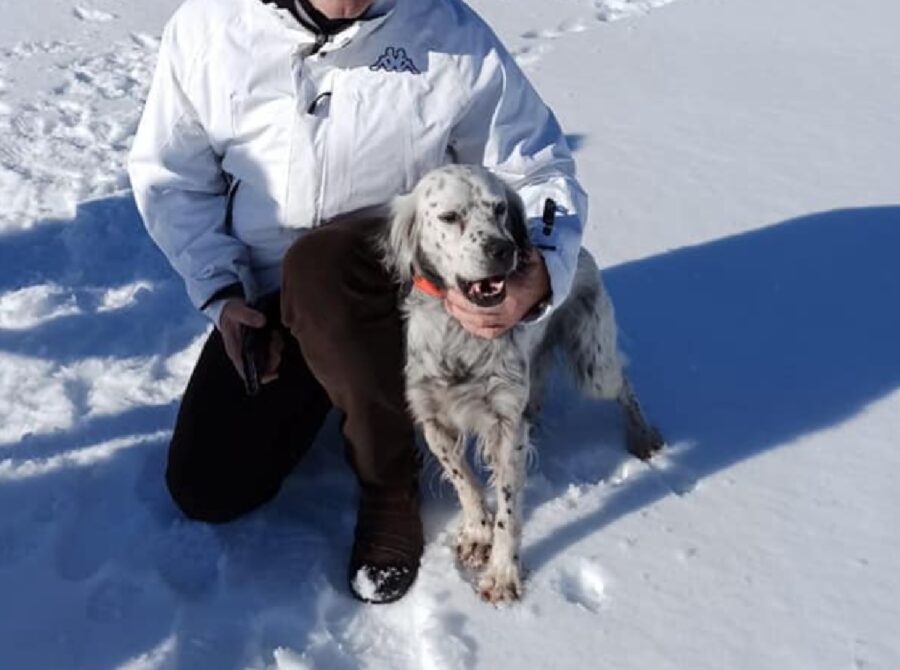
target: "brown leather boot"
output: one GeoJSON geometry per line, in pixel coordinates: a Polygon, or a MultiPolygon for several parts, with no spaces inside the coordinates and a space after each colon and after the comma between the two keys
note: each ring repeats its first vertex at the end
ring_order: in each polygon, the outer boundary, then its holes
{"type": "Polygon", "coordinates": [[[417,491],[413,487],[407,491],[385,490],[363,490],[359,504],[354,543],[348,570],[348,579],[351,592],[358,599],[365,602],[382,604],[396,601],[405,594],[415,581],[424,544],[423,532],[419,512],[419,503],[417,491]]]}

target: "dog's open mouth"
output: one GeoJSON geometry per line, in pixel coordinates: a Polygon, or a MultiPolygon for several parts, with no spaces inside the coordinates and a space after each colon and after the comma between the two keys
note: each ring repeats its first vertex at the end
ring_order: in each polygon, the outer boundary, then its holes
{"type": "Polygon", "coordinates": [[[506,295],[506,277],[502,275],[498,275],[475,281],[467,281],[460,278],[457,279],[458,286],[467,299],[476,305],[483,307],[490,307],[502,303],[506,295]]]}

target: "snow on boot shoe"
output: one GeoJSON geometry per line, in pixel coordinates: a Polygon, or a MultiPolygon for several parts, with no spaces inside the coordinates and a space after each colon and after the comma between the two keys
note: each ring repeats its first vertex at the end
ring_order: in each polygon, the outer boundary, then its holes
{"type": "Polygon", "coordinates": [[[418,566],[413,568],[400,565],[396,566],[380,567],[363,564],[352,575],[350,581],[350,590],[357,599],[370,604],[388,604],[396,601],[403,597],[415,581],[417,574],[418,566]]]}
{"type": "Polygon", "coordinates": [[[424,543],[417,494],[412,490],[398,493],[389,491],[364,492],[360,502],[355,533],[355,539],[348,572],[349,587],[354,597],[364,602],[376,604],[392,603],[405,595],[416,579],[424,543]]]}

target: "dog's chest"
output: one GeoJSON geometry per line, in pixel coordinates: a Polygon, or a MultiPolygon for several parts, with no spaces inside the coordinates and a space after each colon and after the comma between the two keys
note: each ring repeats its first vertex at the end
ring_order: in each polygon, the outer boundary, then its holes
{"type": "Polygon", "coordinates": [[[462,430],[482,430],[483,424],[500,416],[507,417],[521,414],[528,399],[529,385],[528,343],[518,334],[510,334],[491,340],[475,337],[465,332],[457,322],[446,315],[442,309],[414,309],[408,312],[407,337],[407,393],[414,413],[419,420],[434,418],[450,423],[462,430]]]}

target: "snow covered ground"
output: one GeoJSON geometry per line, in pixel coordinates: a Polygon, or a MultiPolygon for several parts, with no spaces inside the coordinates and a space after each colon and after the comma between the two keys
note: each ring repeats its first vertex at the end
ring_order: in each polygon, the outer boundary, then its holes
{"type": "Polygon", "coordinates": [[[674,447],[652,469],[624,457],[615,409],[578,400],[562,379],[554,389],[540,436],[540,462],[530,475],[523,559],[529,571],[524,602],[501,611],[482,604],[452,558],[455,500],[430,469],[425,514],[429,542],[418,583],[401,603],[380,608],[360,606],[345,593],[344,570],[353,524],[353,487],[332,422],[276,502],[228,527],[209,527],[184,521],[169,502],[161,479],[168,431],[207,325],[188,305],[180,284],[143,232],[128,190],[124,161],[145,93],[162,24],[178,3],[113,0],[0,0],[0,511],[0,669],[378,669],[525,668],[891,670],[900,667],[900,527],[895,516],[900,504],[900,74],[900,4],[889,0],[850,3],[837,0],[480,0],[472,2],[498,30],[567,128],[593,208],[586,243],[601,261],[618,310],[638,392],[674,447]]]}

